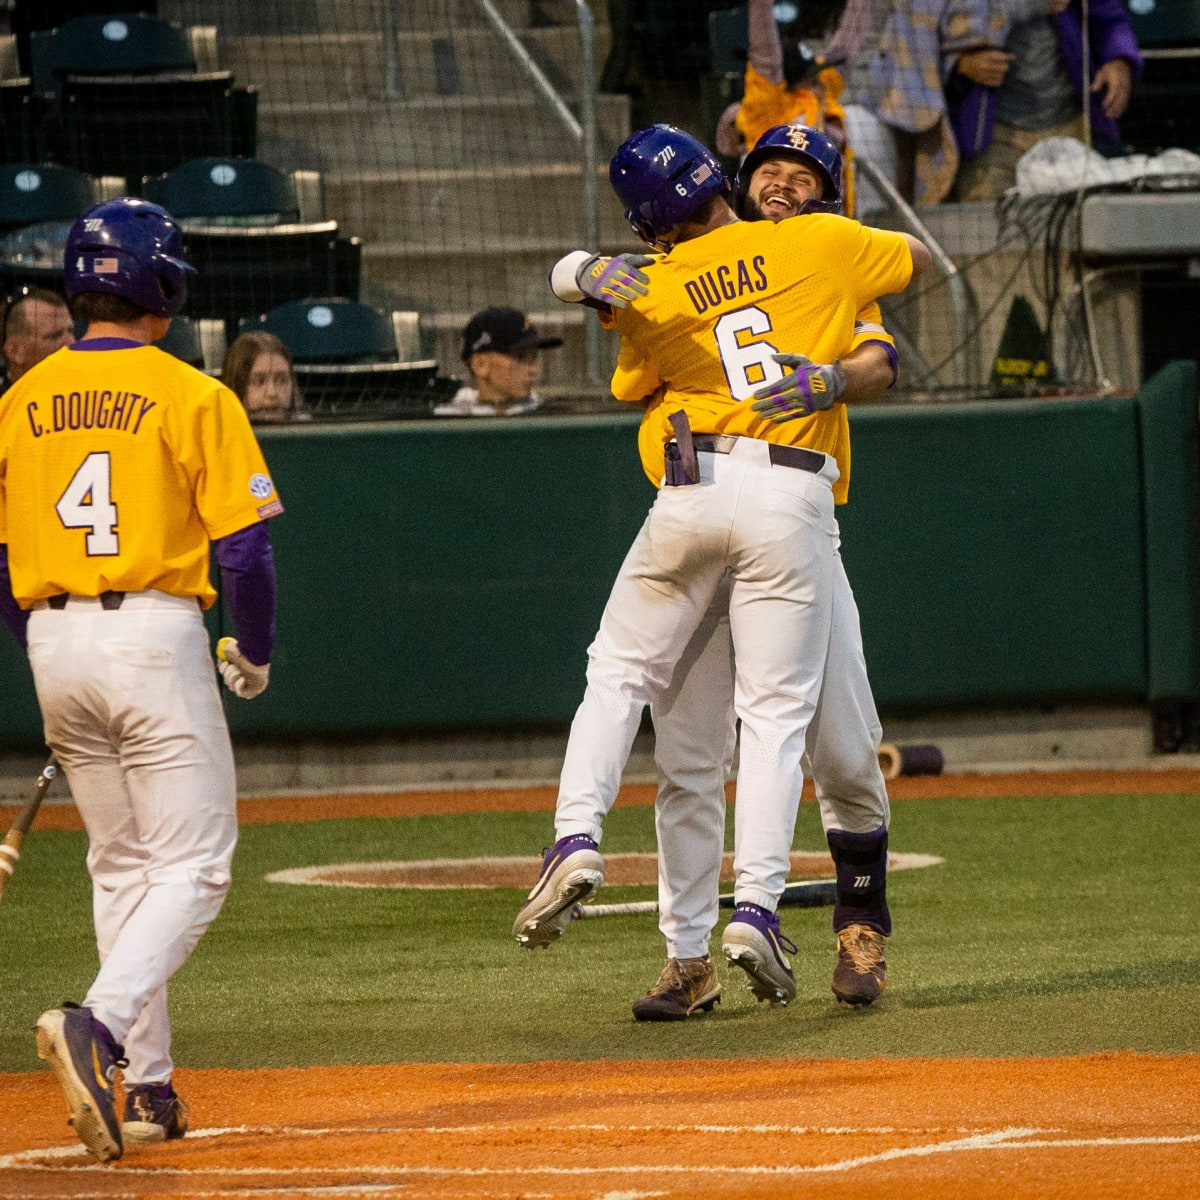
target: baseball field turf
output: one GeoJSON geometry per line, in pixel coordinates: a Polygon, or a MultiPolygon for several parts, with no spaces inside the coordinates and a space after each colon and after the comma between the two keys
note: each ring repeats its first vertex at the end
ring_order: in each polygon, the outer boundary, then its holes
{"type": "MultiPolygon", "coordinates": [[[[471,796],[429,792],[341,809],[379,814],[288,821],[289,801],[246,801],[233,890],[221,915],[171,986],[178,1087],[191,1101],[194,1138],[128,1155],[112,1170],[77,1155],[52,1078],[35,1057],[31,1027],[41,1009],[80,997],[95,969],[82,831],[36,827],[0,909],[0,1197],[143,1195],[377,1194],[630,1196],[724,1194],[722,1133],[673,1143],[701,1126],[747,1130],[734,1158],[749,1153],[740,1194],[833,1195],[834,1178],[799,1170],[803,1164],[901,1196],[955,1194],[949,1182],[975,1180],[967,1194],[1038,1194],[1077,1195],[1083,1163],[1094,1195],[1168,1194],[1200,1164],[1200,916],[1193,835],[1200,780],[1186,792],[1020,796],[955,797],[946,778],[931,797],[895,800],[891,850],[940,858],[941,863],[892,873],[888,988],[879,1003],[861,1012],[836,1004],[828,988],[834,953],[829,908],[785,910],[783,928],[796,943],[797,1000],[785,1009],[756,1005],[739,974],[721,967],[725,995],[714,1013],[677,1024],[637,1025],[628,1007],[656,978],[664,953],[652,914],[578,921],[549,952],[521,951],[509,930],[524,893],[460,867],[471,887],[412,889],[309,887],[267,881],[272,872],[331,864],[508,856],[527,859],[529,882],[551,833],[552,791],[513,796],[510,811],[471,811],[471,796]],[[329,1127],[341,1166],[305,1158],[303,1135],[329,1127]],[[457,1150],[414,1148],[404,1139],[432,1129],[458,1130],[457,1150]],[[533,1167],[511,1159],[547,1121],[567,1124],[545,1139],[533,1167]],[[272,1177],[275,1150],[286,1132],[303,1176],[272,1177]],[[992,1110],[1007,1095],[1021,1110],[1008,1117],[992,1110]],[[769,1130],[799,1142],[780,1155],[769,1130]],[[368,1142],[346,1142],[347,1123],[368,1142]],[[644,1147],[640,1126],[659,1131],[644,1147]]],[[[649,789],[635,789],[610,817],[603,849],[610,854],[654,849],[649,789]]],[[[815,805],[802,805],[795,848],[823,848],[815,805]]],[[[603,888],[602,901],[653,898],[653,888],[603,888]]],[[[70,824],[70,809],[53,809],[45,824],[70,824]]]]}

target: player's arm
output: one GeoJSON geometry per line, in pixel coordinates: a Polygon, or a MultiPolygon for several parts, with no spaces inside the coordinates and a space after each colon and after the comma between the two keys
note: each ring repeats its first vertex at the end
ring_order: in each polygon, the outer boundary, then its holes
{"type": "Polygon", "coordinates": [[[931,253],[924,243],[913,236],[906,233],[901,234],[908,245],[912,259],[912,277],[915,278],[929,268],[933,262],[931,253]]]}
{"type": "Polygon", "coordinates": [[[570,252],[559,260],[552,269],[549,278],[551,289],[558,298],[568,303],[582,303],[605,312],[624,307],[637,296],[648,294],[649,279],[641,268],[655,261],[652,256],[638,253],[625,253],[614,256],[605,256],[581,250],[570,252]]]}
{"type": "Polygon", "coordinates": [[[276,633],[276,574],[267,521],[257,521],[245,528],[215,541],[214,547],[221,576],[221,589],[228,603],[237,635],[236,639],[224,639],[218,648],[221,674],[231,691],[243,698],[252,699],[266,689],[276,633]]]}
{"type": "Polygon", "coordinates": [[[27,636],[28,612],[20,607],[13,594],[9,572],[7,544],[0,542],[0,615],[18,643],[24,649],[27,645],[27,636]]]}

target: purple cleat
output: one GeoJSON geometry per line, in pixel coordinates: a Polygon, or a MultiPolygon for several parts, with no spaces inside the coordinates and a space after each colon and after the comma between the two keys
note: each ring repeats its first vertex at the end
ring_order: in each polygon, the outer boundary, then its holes
{"type": "Polygon", "coordinates": [[[798,948],[781,932],[779,915],[752,903],[738,903],[721,940],[727,961],[747,972],[749,989],[759,1001],[766,1000],[774,1004],[785,1005],[796,996],[795,978],[784,952],[794,954],[798,948]]]}
{"type": "Polygon", "coordinates": [[[168,1081],[163,1084],[143,1084],[129,1089],[126,1095],[122,1134],[125,1142],[131,1144],[152,1144],[184,1137],[188,1127],[186,1106],[168,1081]]]}
{"type": "Polygon", "coordinates": [[[122,1132],[114,1107],[113,1084],[117,1069],[125,1065],[123,1048],[117,1044],[105,1025],[94,1019],[91,1009],[65,1004],[61,1009],[48,1010],[39,1017],[36,1026],[38,1056],[50,1064],[65,1095],[71,1115],[69,1122],[88,1151],[101,1162],[119,1159],[123,1152],[122,1132]]]}
{"type": "Polygon", "coordinates": [[[554,847],[544,852],[542,868],[538,880],[518,914],[513,927],[513,934],[519,944],[528,949],[546,948],[560,937],[570,922],[574,906],[594,893],[604,881],[604,865],[595,840],[585,835],[571,835],[558,840],[554,847]]]}

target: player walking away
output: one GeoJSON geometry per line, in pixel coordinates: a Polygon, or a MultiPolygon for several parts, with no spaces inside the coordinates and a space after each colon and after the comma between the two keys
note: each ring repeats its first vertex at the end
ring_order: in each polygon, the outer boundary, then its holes
{"type": "Polygon", "coordinates": [[[227,388],[154,346],[186,301],[188,272],[179,227],[164,208],[123,197],[91,207],[74,223],[66,246],[66,284],[74,316],[86,323],[85,338],[33,367],[6,395],[0,411],[0,605],[15,636],[27,646],[48,743],[65,771],[88,833],[95,927],[101,967],[82,1004],[46,1011],[37,1022],[37,1052],[56,1072],[80,1140],[101,1161],[120,1158],[124,1145],[183,1137],[187,1113],[173,1087],[166,985],[223,906],[237,833],[233,756],[201,613],[217,598],[209,580],[210,545],[215,549],[239,638],[225,646],[220,672],[233,692],[250,699],[267,687],[274,638],[275,574],[266,521],[283,510],[240,402],[227,388]],[[113,1080],[123,1067],[126,1095],[123,1123],[114,1109],[113,1080]]]}
{"type": "MultiPolygon", "coordinates": [[[[916,240],[821,213],[804,222],[742,224],[730,208],[728,187],[717,161],[694,138],[671,126],[655,126],[628,139],[614,158],[609,173],[636,232],[664,257],[639,260],[650,288],[624,287],[629,306],[611,315],[623,338],[612,392],[620,399],[647,402],[638,442],[645,470],[663,486],[618,576],[589,655],[588,686],[570,735],[556,810],[557,843],[544,857],[542,873],[513,927],[518,941],[529,948],[549,945],[565,930],[573,903],[595,891],[604,877],[598,842],[644,707],[664,694],[687,647],[726,580],[742,743],[735,839],[735,911],[722,940],[727,957],[746,970],[757,996],[783,1000],[794,986],[775,909],[787,874],[808,729],[821,693],[831,630],[843,617],[833,490],[846,449],[845,409],[814,408],[814,420],[775,422],[742,401],[785,377],[780,346],[805,346],[813,362],[831,362],[852,342],[856,313],[880,295],[903,289],[929,254],[916,240]]],[[[630,277],[621,267],[582,252],[559,263],[552,280],[563,299],[610,299],[630,277]]],[[[693,1005],[711,1006],[716,981],[693,1005]]]]}

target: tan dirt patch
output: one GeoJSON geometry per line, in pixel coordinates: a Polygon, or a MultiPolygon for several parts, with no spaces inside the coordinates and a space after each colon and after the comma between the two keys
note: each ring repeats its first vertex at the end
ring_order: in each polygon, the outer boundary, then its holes
{"type": "MultiPolygon", "coordinates": [[[[335,819],[370,816],[387,817],[509,811],[554,811],[556,788],[547,786],[446,789],[389,793],[348,793],[324,795],[291,795],[240,800],[239,822],[249,824],[335,819]]],[[[888,783],[889,795],[895,800],[930,798],[992,798],[1100,794],[1155,794],[1200,793],[1200,770],[1190,769],[1134,770],[1038,771],[987,775],[970,773],[901,777],[888,783]]],[[[40,811],[34,828],[77,829],[82,827],[73,804],[49,804],[40,811]]],[[[621,788],[617,806],[642,806],[654,804],[654,785],[632,785],[621,788]]],[[[18,805],[0,805],[0,828],[7,829],[18,812],[18,805]]],[[[812,802],[811,784],[805,787],[804,800],[812,802]]],[[[733,785],[727,785],[727,795],[733,799],[733,785]]]]}
{"type": "Polygon", "coordinates": [[[1054,1059],[774,1060],[427,1064],[282,1070],[177,1072],[176,1084],[191,1106],[192,1133],[181,1142],[131,1149],[119,1163],[103,1166],[88,1160],[64,1124],[64,1103],[49,1072],[0,1076],[0,1200],[210,1197],[303,1198],[320,1196],[519,1197],[566,1200],[595,1197],[743,1200],[747,1197],[926,1200],[1187,1196],[1192,1193],[1200,1164],[1200,1055],[1162,1056],[1125,1053],[1054,1059]]]}

